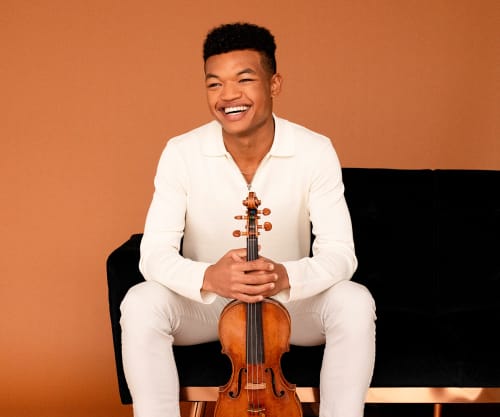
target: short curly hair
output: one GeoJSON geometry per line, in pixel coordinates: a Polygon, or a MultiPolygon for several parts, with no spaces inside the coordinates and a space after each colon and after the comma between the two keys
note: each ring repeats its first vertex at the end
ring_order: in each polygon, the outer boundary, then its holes
{"type": "Polygon", "coordinates": [[[268,29],[249,23],[232,23],[230,24],[224,24],[213,29],[208,33],[203,46],[203,55],[204,63],[211,56],[238,50],[250,49],[259,52],[263,58],[263,63],[272,74],[276,74],[277,68],[275,55],[276,47],[274,37],[268,29]]]}

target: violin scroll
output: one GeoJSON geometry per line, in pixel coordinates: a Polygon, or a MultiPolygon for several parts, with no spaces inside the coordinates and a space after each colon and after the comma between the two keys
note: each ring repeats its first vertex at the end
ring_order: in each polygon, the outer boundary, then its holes
{"type": "Polygon", "coordinates": [[[247,215],[239,215],[235,216],[235,219],[240,220],[246,220],[245,231],[236,230],[232,232],[234,237],[246,236],[255,237],[260,234],[258,230],[270,231],[273,225],[269,222],[264,222],[263,224],[259,224],[260,215],[266,216],[272,213],[268,207],[258,211],[257,209],[261,202],[257,197],[254,192],[250,192],[247,198],[243,201],[243,205],[247,207],[247,215]]]}

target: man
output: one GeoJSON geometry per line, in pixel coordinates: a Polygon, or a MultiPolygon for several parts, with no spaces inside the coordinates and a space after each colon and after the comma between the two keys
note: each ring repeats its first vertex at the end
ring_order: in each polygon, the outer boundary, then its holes
{"type": "Polygon", "coordinates": [[[229,24],[213,29],[204,42],[205,79],[208,107],[215,120],[169,141],[161,157],[155,179],[155,191],[147,217],[141,250],[140,268],[147,281],[132,288],[122,303],[122,337],[124,368],[131,393],[136,417],[179,417],[178,380],[171,344],[187,345],[216,340],[219,315],[231,298],[253,303],[272,296],[285,305],[292,319],[291,344],[314,345],[326,343],[320,382],[320,417],[359,417],[363,415],[364,400],[371,378],[374,363],[375,307],[371,296],[366,288],[349,280],[357,267],[349,213],[344,199],[340,165],[330,139],[273,115],[273,99],[281,92],[282,78],[276,70],[274,37],[267,29],[250,24],[229,24]],[[245,210],[240,204],[251,189],[272,212],[273,231],[260,235],[261,257],[248,263],[243,243],[232,236],[232,230],[244,227],[233,217],[245,210]],[[314,235],[313,256],[309,257],[311,223],[314,235]]]}

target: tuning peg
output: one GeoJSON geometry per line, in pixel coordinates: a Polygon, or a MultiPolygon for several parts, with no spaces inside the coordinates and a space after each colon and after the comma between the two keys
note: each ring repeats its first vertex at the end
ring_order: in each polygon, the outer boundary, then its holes
{"type": "Polygon", "coordinates": [[[272,224],[269,222],[264,222],[264,224],[262,225],[258,225],[258,229],[264,229],[266,231],[270,231],[272,228],[272,224]]]}
{"type": "Polygon", "coordinates": [[[234,230],[232,234],[233,234],[234,237],[247,236],[248,234],[247,232],[243,231],[243,232],[239,230],[234,230]]]}
{"type": "Polygon", "coordinates": [[[272,211],[268,208],[264,208],[264,209],[258,211],[259,214],[263,214],[265,216],[269,215],[271,212],[272,211]]]}

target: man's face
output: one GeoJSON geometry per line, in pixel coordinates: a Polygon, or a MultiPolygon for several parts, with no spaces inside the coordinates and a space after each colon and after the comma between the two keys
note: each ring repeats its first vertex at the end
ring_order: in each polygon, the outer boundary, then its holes
{"type": "Polygon", "coordinates": [[[272,120],[272,98],[280,92],[281,84],[281,78],[279,74],[272,75],[262,64],[260,53],[252,50],[238,50],[209,57],[205,64],[205,72],[207,99],[210,112],[221,125],[224,133],[236,136],[247,136],[258,132],[260,128],[272,120]]]}

